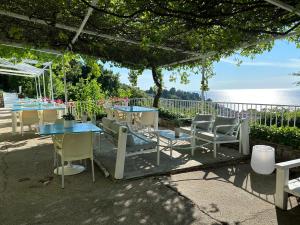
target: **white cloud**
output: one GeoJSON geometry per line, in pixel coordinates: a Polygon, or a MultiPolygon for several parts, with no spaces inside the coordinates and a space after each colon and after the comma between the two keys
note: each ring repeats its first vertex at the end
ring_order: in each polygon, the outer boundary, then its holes
{"type": "MultiPolygon", "coordinates": [[[[242,61],[241,65],[239,66],[256,66],[271,67],[290,68],[300,68],[300,59],[298,58],[291,58],[284,62],[282,61],[278,62],[256,61],[242,61]]],[[[227,63],[235,65],[237,65],[237,61],[230,59],[221,59],[221,61],[227,63]]]]}

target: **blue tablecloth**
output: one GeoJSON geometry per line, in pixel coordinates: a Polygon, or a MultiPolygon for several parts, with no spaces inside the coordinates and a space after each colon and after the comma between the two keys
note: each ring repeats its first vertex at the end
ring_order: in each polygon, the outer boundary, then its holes
{"type": "Polygon", "coordinates": [[[40,125],[39,128],[39,134],[42,135],[51,135],[69,133],[75,133],[94,132],[102,132],[102,129],[91,123],[75,123],[72,127],[68,128],[66,128],[65,129],[64,124],[56,124],[40,125]]]}
{"type": "Polygon", "coordinates": [[[155,112],[159,110],[155,108],[142,107],[140,106],[114,106],[113,109],[116,110],[124,112],[134,112],[132,113],[137,112],[155,112]]]}

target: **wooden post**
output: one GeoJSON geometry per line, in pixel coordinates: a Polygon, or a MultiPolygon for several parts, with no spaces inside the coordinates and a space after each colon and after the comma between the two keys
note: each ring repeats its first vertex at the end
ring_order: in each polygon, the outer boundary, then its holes
{"type": "Polygon", "coordinates": [[[115,179],[122,179],[124,176],[125,158],[126,156],[126,151],[127,133],[128,131],[126,127],[122,126],[120,126],[119,130],[117,152],[116,162],[115,171],[115,179]]]}
{"type": "Polygon", "coordinates": [[[284,210],[288,209],[287,208],[287,200],[288,194],[284,190],[285,185],[289,184],[288,183],[289,177],[289,169],[281,168],[277,168],[276,179],[276,186],[275,201],[275,205],[280,208],[284,210]]]}

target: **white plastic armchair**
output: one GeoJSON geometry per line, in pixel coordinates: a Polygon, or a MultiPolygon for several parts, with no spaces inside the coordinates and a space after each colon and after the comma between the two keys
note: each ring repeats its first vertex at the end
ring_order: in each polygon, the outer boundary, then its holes
{"type": "Polygon", "coordinates": [[[138,128],[138,130],[142,130],[147,132],[148,133],[152,132],[151,131],[151,128],[155,129],[153,130],[157,129],[155,124],[156,118],[156,112],[142,112],[140,117],[136,119],[136,121],[135,122],[138,128]]]}
{"type": "Polygon", "coordinates": [[[296,167],[300,167],[300,159],[295,159],[297,160],[294,160],[278,163],[275,166],[277,170],[276,173],[276,184],[275,205],[283,210],[287,210],[288,194],[288,193],[298,197],[300,197],[300,177],[299,177],[295,179],[289,180],[289,170],[296,167]]]}
{"type": "Polygon", "coordinates": [[[241,122],[234,118],[218,117],[217,117],[215,121],[213,126],[212,131],[204,131],[197,129],[198,128],[193,129],[192,136],[192,150],[191,154],[194,155],[194,153],[196,146],[196,141],[199,140],[205,142],[198,147],[202,147],[209,144],[213,144],[213,155],[215,159],[217,156],[217,145],[223,144],[226,143],[239,143],[239,150],[240,154],[242,152],[241,145],[241,139],[238,137],[241,125],[241,122]]]}
{"type": "Polygon", "coordinates": [[[45,123],[55,123],[55,122],[58,118],[57,110],[43,110],[42,118],[42,122],[45,123]]]}
{"type": "Polygon", "coordinates": [[[20,121],[21,133],[23,136],[24,130],[24,126],[27,125],[28,125],[31,130],[31,125],[36,125],[40,123],[38,112],[37,110],[24,110],[26,111],[22,111],[20,117],[20,121]]]}
{"type": "MultiPolygon", "coordinates": [[[[192,121],[191,126],[186,126],[182,127],[181,125],[180,130],[181,132],[186,133],[192,135],[195,130],[207,131],[211,131],[212,125],[214,121],[213,120],[213,116],[210,114],[197,114],[193,120],[192,121]]],[[[189,118],[187,118],[182,118],[178,120],[185,120],[189,118]]]]}
{"type": "Polygon", "coordinates": [[[92,177],[93,183],[95,180],[94,174],[93,153],[93,136],[91,132],[87,132],[85,133],[80,133],[76,134],[74,133],[70,133],[64,134],[62,142],[61,147],[57,148],[57,154],[60,155],[61,159],[62,177],[62,188],[64,188],[64,163],[67,162],[75,161],[85,159],[90,159],[91,161],[92,173],[92,177]]]}

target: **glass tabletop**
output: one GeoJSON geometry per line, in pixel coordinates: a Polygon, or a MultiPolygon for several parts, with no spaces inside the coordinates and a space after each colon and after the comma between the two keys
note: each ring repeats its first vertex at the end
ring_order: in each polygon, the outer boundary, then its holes
{"type": "Polygon", "coordinates": [[[155,108],[144,107],[140,106],[114,106],[112,109],[121,111],[126,112],[155,112],[159,110],[155,108]]]}
{"type": "Polygon", "coordinates": [[[39,134],[42,135],[51,135],[69,133],[75,133],[94,132],[102,132],[102,129],[91,123],[75,123],[72,127],[66,128],[65,129],[64,124],[56,124],[40,125],[39,128],[39,134]]]}
{"type": "Polygon", "coordinates": [[[191,136],[185,133],[181,133],[180,132],[179,137],[175,137],[175,132],[171,130],[159,130],[158,132],[159,136],[160,136],[169,140],[186,140],[190,138],[191,138],[191,136]]]}
{"type": "Polygon", "coordinates": [[[63,106],[44,105],[32,105],[28,106],[20,105],[13,105],[12,110],[14,112],[18,111],[22,111],[39,110],[64,110],[65,108],[64,104],[63,106]]]}

